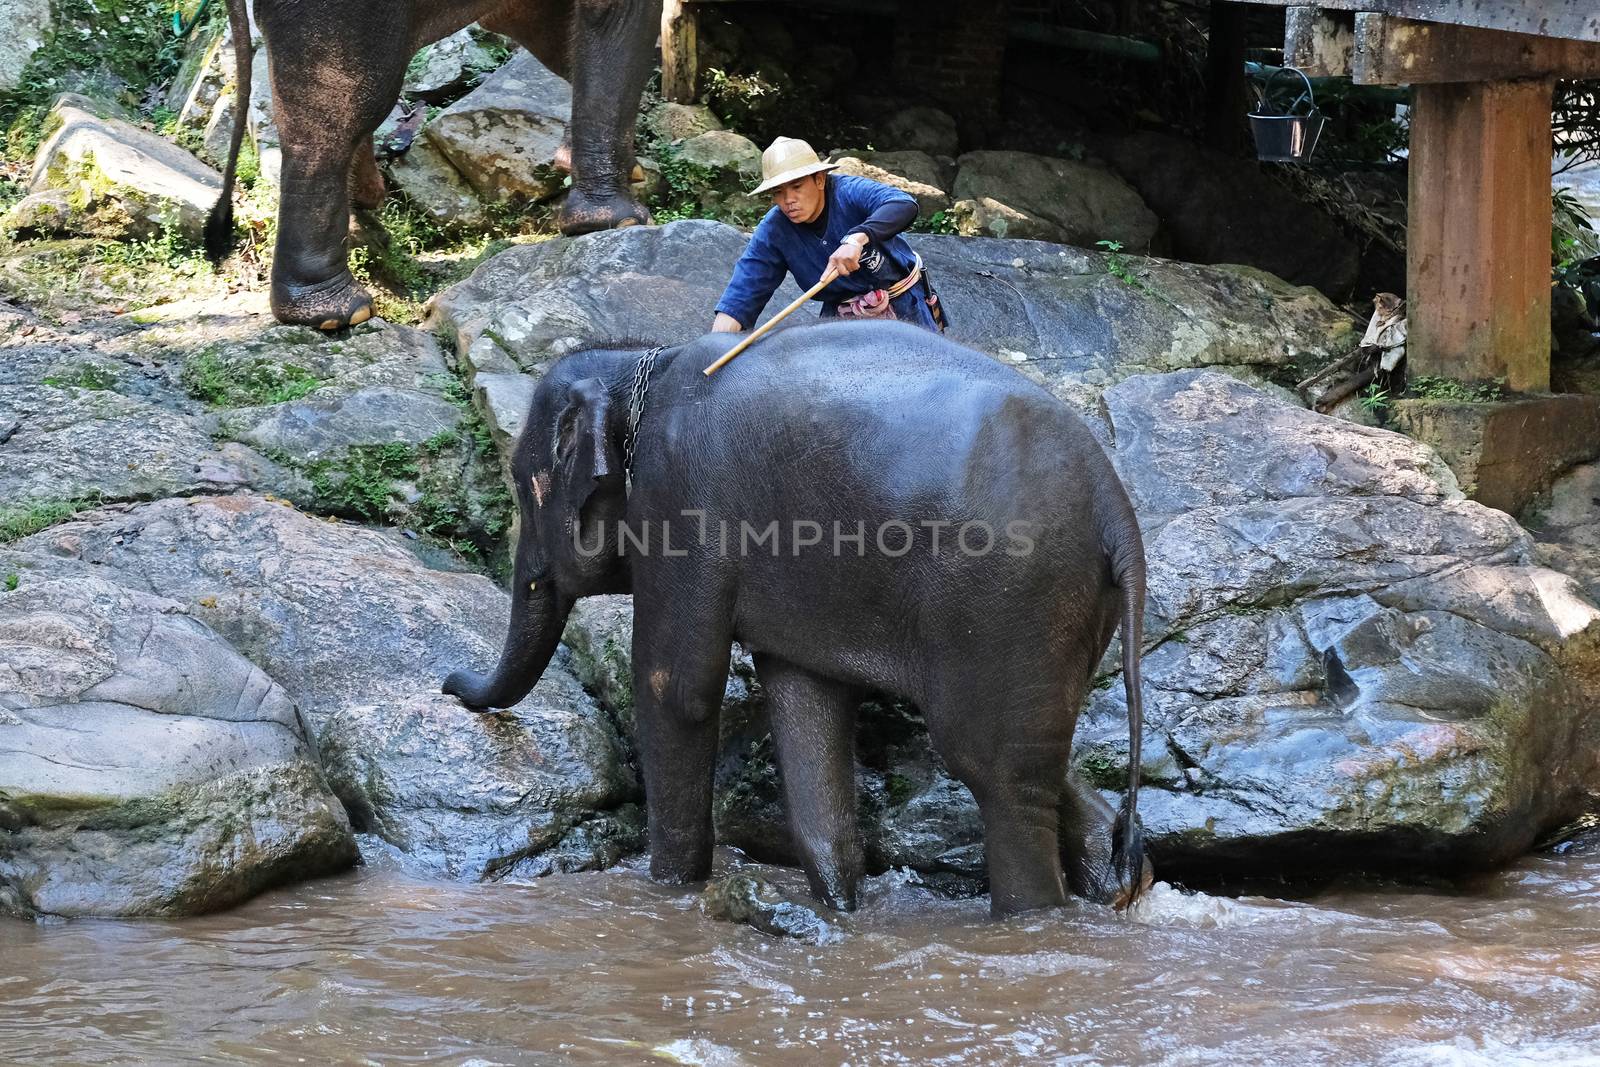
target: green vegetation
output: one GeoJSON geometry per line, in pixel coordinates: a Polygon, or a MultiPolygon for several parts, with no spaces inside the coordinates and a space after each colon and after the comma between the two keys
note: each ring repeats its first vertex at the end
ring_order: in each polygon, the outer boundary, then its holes
{"type": "Polygon", "coordinates": [[[92,364],[85,364],[75,368],[69,374],[48,376],[42,379],[42,384],[59,388],[74,387],[88,390],[105,391],[114,389],[118,377],[108,369],[92,364]]]}
{"type": "Polygon", "coordinates": [[[14,591],[19,587],[20,578],[18,574],[14,572],[9,574],[4,578],[3,589],[8,592],[14,591]]]}
{"type": "Polygon", "coordinates": [[[215,349],[207,349],[189,358],[182,369],[181,381],[188,394],[216,408],[231,408],[280,403],[301,398],[321,386],[322,381],[304,367],[265,357],[253,359],[247,362],[230,362],[223,359],[215,349]]]}
{"type": "Polygon", "coordinates": [[[1391,398],[1389,393],[1386,389],[1374,382],[1361,393],[1359,402],[1363,410],[1368,414],[1375,417],[1380,417],[1387,412],[1391,398]]]}
{"type": "Polygon", "coordinates": [[[1144,290],[1145,286],[1134,274],[1128,258],[1122,255],[1123,243],[1112,240],[1101,240],[1094,243],[1104,250],[1107,272],[1126,284],[1137,289],[1144,290]]]}
{"type": "Polygon", "coordinates": [[[320,504],[333,512],[350,515],[370,521],[381,521],[390,514],[392,500],[396,495],[395,479],[415,479],[418,473],[415,454],[411,446],[401,443],[352,447],[336,460],[322,460],[306,465],[305,470],[320,504]]]}
{"type": "MultiPolygon", "coordinates": [[[[927,217],[919,217],[911,228],[913,232],[946,235],[954,235],[958,232],[954,220],[949,211],[938,211],[927,217]]],[[[1112,244],[1116,242],[1101,242],[1107,244],[1112,244]]]]}
{"type": "MultiPolygon", "coordinates": [[[[52,98],[60,92],[90,90],[94,96],[114,97],[130,109],[139,107],[146,87],[172,75],[180,61],[184,41],[172,34],[170,0],[53,0],[54,25],[47,41],[32,57],[13,91],[0,95],[0,158],[19,160],[30,158],[49,131],[44,124],[45,111],[52,98]]],[[[226,18],[222,4],[212,5],[207,18],[226,18]]]]}
{"type": "Polygon", "coordinates": [[[1483,382],[1465,383],[1442,377],[1426,376],[1415,376],[1408,380],[1407,396],[1423,399],[1461,403],[1487,403],[1499,401],[1508,395],[1505,378],[1499,378],[1483,382]]]}
{"type": "Polygon", "coordinates": [[[97,496],[81,496],[72,498],[27,500],[12,505],[0,506],[0,544],[10,543],[67,520],[79,512],[96,505],[99,501],[97,496]]]}
{"type": "Polygon", "coordinates": [[[656,222],[662,224],[676,220],[707,217],[701,202],[701,192],[715,180],[716,172],[710,168],[684,160],[672,147],[663,145],[657,150],[657,157],[665,189],[648,205],[656,222]]]}

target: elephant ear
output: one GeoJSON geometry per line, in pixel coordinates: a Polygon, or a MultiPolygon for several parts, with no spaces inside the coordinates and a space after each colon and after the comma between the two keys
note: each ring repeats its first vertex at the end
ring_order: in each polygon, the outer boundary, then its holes
{"type": "Polygon", "coordinates": [[[562,493],[580,514],[602,479],[622,473],[621,465],[607,428],[610,406],[609,393],[601,379],[589,378],[572,383],[567,402],[557,418],[553,453],[562,493]]]}

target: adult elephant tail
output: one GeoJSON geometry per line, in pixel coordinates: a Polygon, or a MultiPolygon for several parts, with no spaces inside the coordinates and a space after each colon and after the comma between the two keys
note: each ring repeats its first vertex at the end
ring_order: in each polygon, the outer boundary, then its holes
{"type": "Polygon", "coordinates": [[[237,163],[247,125],[253,78],[253,48],[246,0],[227,0],[230,28],[236,56],[236,95],[234,125],[219,198],[209,214],[204,231],[204,245],[207,256],[213,264],[220,262],[231,251],[234,242],[232,193],[236,177],[237,163]]]}
{"type": "Polygon", "coordinates": [[[1148,887],[1150,876],[1145,858],[1142,830],[1136,810],[1141,777],[1142,703],[1142,679],[1141,672],[1142,624],[1146,593],[1145,560],[1142,539],[1134,512],[1120,483],[1110,486],[1119,504],[1114,517],[1102,525],[1102,538],[1121,597],[1122,670],[1128,713],[1129,743],[1129,774],[1127,791],[1120,806],[1113,829],[1112,868],[1119,885],[1113,905],[1120,911],[1134,903],[1148,887]]]}

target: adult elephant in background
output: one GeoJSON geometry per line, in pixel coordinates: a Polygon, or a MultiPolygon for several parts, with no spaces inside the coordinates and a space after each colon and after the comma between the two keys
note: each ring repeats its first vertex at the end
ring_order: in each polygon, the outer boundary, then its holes
{"type": "Polygon", "coordinates": [[[1092,433],[1063,403],[1007,366],[905,323],[863,322],[783,331],[709,378],[701,372],[738,340],[720,333],[670,351],[595,350],[563,356],[540,381],[511,465],[520,514],[510,631],[493,674],[455,671],[443,686],[473,708],[508,708],[524,698],[548,666],[576,598],[632,592],[635,721],[647,802],[652,876],[669,883],[703,881],[713,860],[712,788],[719,713],[734,639],[750,650],[766,695],[791,828],[814,892],[834,908],[853,908],[864,867],[854,780],[855,711],[867,692],[891,693],[921,708],[935,749],[979,802],[994,913],[1002,915],[1064,903],[1067,886],[1126,905],[1148,881],[1136,815],[1141,715],[1139,661],[1145,583],[1142,541],[1128,496],[1092,433]],[[1071,790],[1067,774],[1076,716],[1101,657],[1120,624],[1130,731],[1130,784],[1114,823],[1071,790]],[[1111,843],[1108,880],[1085,876],[1098,865],[1084,845],[1098,826],[1111,843]]]}
{"type": "MultiPolygon", "coordinates": [[[[266,42],[283,157],[277,237],[271,281],[271,307],[279,321],[335,329],[364,321],[372,312],[371,297],[356,284],[347,266],[350,176],[371,167],[371,137],[400,95],[408,62],[419,49],[476,21],[519,42],[549,69],[572,82],[572,185],[560,225],[569,236],[648,220],[648,213],[631,195],[634,117],[649,71],[662,0],[255,0],[255,15],[266,42]]],[[[215,260],[225,255],[232,242],[232,190],[250,96],[252,57],[249,47],[239,47],[236,119],[221,195],[206,228],[206,248],[215,260]]],[[[251,39],[245,0],[228,0],[234,41],[251,39]]]]}

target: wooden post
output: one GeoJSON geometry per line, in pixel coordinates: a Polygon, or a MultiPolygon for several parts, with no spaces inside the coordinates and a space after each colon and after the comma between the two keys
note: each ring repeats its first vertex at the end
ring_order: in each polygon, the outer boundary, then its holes
{"type": "Polygon", "coordinates": [[[687,0],[664,0],[661,29],[662,75],[662,93],[665,101],[690,104],[696,99],[698,72],[697,39],[697,20],[692,3],[687,0]]]}
{"type": "Polygon", "coordinates": [[[1413,84],[1408,223],[1408,362],[1410,373],[1468,381],[1502,378],[1515,391],[1548,391],[1550,356],[1550,180],[1552,81],[1537,80],[1413,84]]]}

